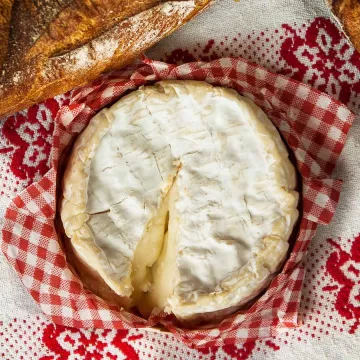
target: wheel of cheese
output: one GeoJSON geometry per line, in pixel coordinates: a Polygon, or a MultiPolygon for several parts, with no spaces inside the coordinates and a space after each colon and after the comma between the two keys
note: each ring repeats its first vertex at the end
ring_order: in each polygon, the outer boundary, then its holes
{"type": "Polygon", "coordinates": [[[109,109],[104,109],[94,117],[75,143],[63,180],[63,198],[61,208],[61,218],[66,233],[79,260],[99,276],[113,292],[147,316],[156,308],[173,314],[181,320],[212,319],[224,316],[252,299],[264,288],[281,265],[288,251],[288,241],[298,217],[298,194],[296,190],[296,173],[281,137],[265,113],[250,100],[230,89],[215,87],[203,82],[189,81],[162,81],[153,86],[143,87],[122,98],[109,109]]]}

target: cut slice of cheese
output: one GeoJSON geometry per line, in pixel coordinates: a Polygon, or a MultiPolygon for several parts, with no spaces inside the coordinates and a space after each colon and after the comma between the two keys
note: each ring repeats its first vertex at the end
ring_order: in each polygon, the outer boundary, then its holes
{"type": "Polygon", "coordinates": [[[165,239],[165,233],[167,233],[169,213],[169,196],[168,194],[162,202],[157,214],[151,221],[148,226],[148,228],[145,232],[136,249],[132,263],[132,270],[131,279],[134,290],[132,296],[134,303],[138,305],[143,299],[144,294],[152,289],[154,281],[153,270],[152,270],[156,263],[163,255],[163,251],[165,239]]]}
{"type": "Polygon", "coordinates": [[[296,174],[280,136],[264,112],[250,100],[229,89],[214,87],[206,83],[191,81],[162,81],[154,86],[144,87],[124,97],[109,109],[105,109],[95,116],[76,142],[64,177],[61,216],[65,231],[80,258],[101,276],[109,287],[117,294],[129,300],[146,316],[156,307],[175,314],[178,318],[188,320],[204,314],[235,309],[256,296],[267,284],[286,256],[289,239],[298,216],[298,194],[295,190],[296,174]]]}
{"type": "MultiPolygon", "coordinates": [[[[169,298],[173,295],[175,282],[178,276],[176,266],[177,243],[178,223],[175,206],[178,195],[178,190],[176,182],[174,182],[166,199],[167,215],[166,219],[167,223],[166,231],[162,240],[162,249],[156,261],[151,268],[151,272],[152,286],[137,303],[137,305],[141,313],[146,317],[148,317],[154,308],[164,309],[169,312],[172,312],[168,302],[169,298]]],[[[139,246],[136,253],[138,253],[139,246]]]]}

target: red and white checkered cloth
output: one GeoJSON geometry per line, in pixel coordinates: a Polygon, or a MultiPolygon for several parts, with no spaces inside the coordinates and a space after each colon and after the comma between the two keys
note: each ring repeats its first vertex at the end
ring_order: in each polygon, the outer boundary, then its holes
{"type": "Polygon", "coordinates": [[[55,323],[68,326],[90,328],[116,328],[152,327],[160,323],[178,338],[193,347],[216,346],[240,343],[276,335],[277,331],[282,328],[299,326],[298,312],[305,269],[299,265],[316,230],[318,224],[329,224],[333,215],[340,195],[341,181],[330,178],[355,116],[343,105],[327,95],[294,80],[275,74],[241,59],[225,58],[206,63],[198,62],[177,66],[154,61],[144,58],[142,63],[106,75],[86,87],[75,90],[69,105],[62,107],[56,117],[50,170],[40,181],[31,185],[16,197],[7,209],[2,227],[2,250],[41,309],[55,323]],[[294,247],[282,271],[274,279],[265,294],[261,297],[247,311],[239,311],[211,329],[189,331],[177,327],[174,317],[161,313],[152,316],[148,321],[110,305],[85,289],[69,268],[55,229],[57,171],[58,161],[63,150],[99,109],[111,103],[127,91],[164,79],[184,79],[203,80],[215,85],[230,87],[250,98],[266,112],[294,153],[302,180],[302,214],[299,231],[294,247]]]}

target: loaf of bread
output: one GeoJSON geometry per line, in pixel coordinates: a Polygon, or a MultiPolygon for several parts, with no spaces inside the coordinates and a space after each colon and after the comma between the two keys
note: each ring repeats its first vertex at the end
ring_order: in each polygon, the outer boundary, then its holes
{"type": "Polygon", "coordinates": [[[189,0],[175,1],[153,0],[0,0],[0,116],[12,113],[91,81],[104,72],[119,68],[126,65],[143,52],[161,39],[174,31],[208,6],[211,0],[189,0]]]}
{"type": "Polygon", "coordinates": [[[344,32],[348,37],[358,51],[360,51],[360,4],[359,0],[326,0],[332,11],[334,16],[340,24],[344,32]]]}

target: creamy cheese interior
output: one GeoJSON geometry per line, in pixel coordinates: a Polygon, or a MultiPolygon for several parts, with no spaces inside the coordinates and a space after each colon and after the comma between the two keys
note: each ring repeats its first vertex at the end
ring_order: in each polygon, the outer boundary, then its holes
{"type": "Polygon", "coordinates": [[[157,243],[158,255],[154,262],[149,266],[149,252],[153,251],[149,243],[147,234],[143,237],[136,250],[132,266],[132,283],[134,287],[132,298],[142,314],[145,316],[149,316],[153,308],[157,308],[164,309],[168,307],[168,300],[172,295],[174,291],[174,284],[176,277],[176,242],[178,226],[178,221],[175,208],[175,205],[178,199],[178,191],[177,184],[175,181],[172,186],[160,207],[159,215],[166,222],[161,224],[163,232],[159,237],[152,239],[157,243]],[[145,287],[144,293],[144,283],[151,285],[145,287]]]}
{"type": "Polygon", "coordinates": [[[213,87],[205,83],[189,81],[163,81],[152,87],[145,87],[130,94],[102,113],[108,122],[101,139],[96,145],[88,143],[91,148],[88,158],[82,160],[87,180],[85,199],[87,219],[82,225],[83,229],[89,229],[92,234],[72,236],[79,252],[84,252],[85,244],[90,244],[97,255],[97,262],[89,265],[97,269],[109,286],[120,295],[131,297],[146,315],[155,306],[185,318],[201,313],[215,311],[238,305],[252,298],[266,285],[271,273],[277,270],[288,249],[288,240],[298,215],[295,169],[289,161],[287,151],[278,133],[265,114],[251,101],[228,89],[213,87]]]}

